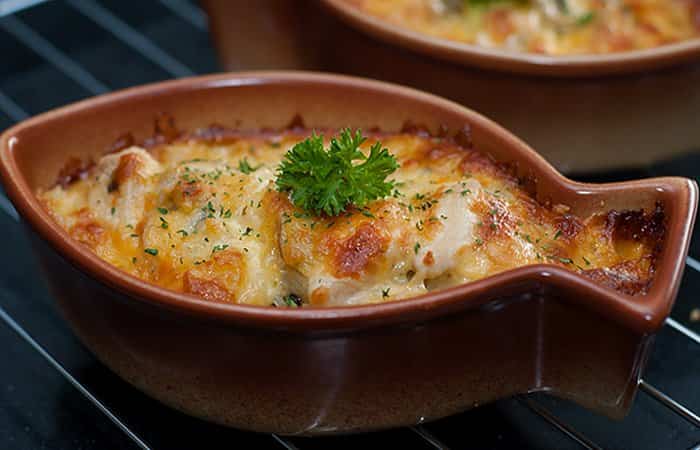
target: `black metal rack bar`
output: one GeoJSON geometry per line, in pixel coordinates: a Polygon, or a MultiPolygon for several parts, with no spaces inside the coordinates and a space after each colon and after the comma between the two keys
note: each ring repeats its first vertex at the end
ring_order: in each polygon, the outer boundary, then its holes
{"type": "Polygon", "coordinates": [[[208,29],[208,20],[206,14],[199,8],[184,0],[159,0],[161,4],[162,4],[180,18],[188,22],[196,28],[200,30],[207,31],[208,29]]]}
{"type": "Polygon", "coordinates": [[[277,434],[271,434],[272,438],[284,448],[288,450],[298,450],[298,448],[290,441],[284,437],[276,435],[277,434]]]}
{"type": "Polygon", "coordinates": [[[27,8],[43,3],[48,0],[5,0],[0,3],[0,17],[8,15],[13,14],[27,8]]]}
{"type": "Polygon", "coordinates": [[[92,94],[97,95],[110,91],[108,87],[98,80],[89,72],[83,68],[19,19],[14,16],[6,16],[0,22],[0,27],[46,60],[92,94]]]}
{"type": "Polygon", "coordinates": [[[28,117],[28,113],[21,108],[15,101],[2,92],[0,92],[0,109],[8,115],[11,119],[15,121],[19,121],[24,119],[28,117]]]}
{"type": "MultiPolygon", "coordinates": [[[[668,318],[666,321],[666,325],[667,325],[685,336],[693,341],[700,346],[700,335],[699,335],[681,324],[672,318],[668,318]]],[[[688,261],[694,260],[693,258],[689,257],[688,261]]],[[[700,273],[700,269],[696,269],[693,267],[696,270],[700,273]]]]}
{"type": "Polygon", "coordinates": [[[658,390],[658,389],[642,380],[641,379],[639,386],[641,390],[660,402],[696,427],[700,427],[700,416],[699,416],[669,396],[658,390]]]}
{"type": "Polygon", "coordinates": [[[158,65],[173,77],[181,77],[194,75],[196,73],[156,45],[149,39],[141,33],[121,20],[120,19],[98,3],[92,0],[64,0],[70,5],[88,18],[96,23],[129,46],[140,53],[145,57],[158,65]]]}
{"type": "Polygon", "coordinates": [[[0,306],[0,319],[11,329],[16,333],[34,350],[38,353],[68,382],[76,389],[87,399],[103,414],[121,430],[137,445],[141,448],[146,450],[150,448],[147,444],[132,431],[111,411],[84,386],[74,377],[33,338],[0,306]]]}
{"type": "Polygon", "coordinates": [[[431,433],[421,425],[410,427],[411,431],[412,431],[418,435],[434,448],[439,449],[446,449],[449,447],[443,443],[431,433]]]}
{"type": "Polygon", "coordinates": [[[588,450],[602,450],[602,448],[593,442],[577,430],[563,422],[562,420],[535,401],[524,396],[522,396],[518,399],[534,412],[539,415],[567,436],[588,450]]]}

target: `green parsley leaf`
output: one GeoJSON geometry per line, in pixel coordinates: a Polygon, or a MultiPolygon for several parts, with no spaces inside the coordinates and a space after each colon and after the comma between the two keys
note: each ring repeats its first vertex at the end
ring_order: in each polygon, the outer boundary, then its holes
{"type": "Polygon", "coordinates": [[[573,264],[573,260],[569,258],[565,258],[561,257],[557,259],[564,264],[573,264]]]}
{"type": "Polygon", "coordinates": [[[239,165],[238,166],[239,170],[245,174],[249,174],[255,171],[261,167],[263,166],[261,165],[260,165],[256,167],[251,166],[248,161],[245,157],[239,161],[239,165]]]}
{"type": "Polygon", "coordinates": [[[144,252],[153,256],[157,256],[158,254],[158,250],[154,248],[146,248],[145,247],[144,252]]]}
{"type": "Polygon", "coordinates": [[[350,129],[344,129],[338,138],[331,139],[329,148],[325,149],[323,145],[323,136],[313,135],[309,138],[297,144],[285,154],[284,159],[278,167],[278,174],[276,182],[278,190],[290,192],[291,201],[298,207],[308,212],[318,215],[323,213],[329,216],[336,216],[343,212],[351,205],[362,208],[373,200],[390,195],[394,186],[394,182],[384,180],[399,167],[394,156],[378,142],[371,147],[369,156],[365,156],[358,148],[366,140],[359,129],[353,134],[350,129]],[[361,161],[355,165],[353,161],[361,161]]]}
{"type": "Polygon", "coordinates": [[[298,296],[294,294],[290,294],[288,295],[283,297],[283,303],[288,307],[301,307],[302,305],[302,299],[298,296]]]}
{"type": "Polygon", "coordinates": [[[218,251],[222,251],[228,248],[230,246],[227,244],[218,244],[220,245],[215,245],[212,249],[212,254],[217,252],[218,251]]]}
{"type": "Polygon", "coordinates": [[[567,0],[556,0],[557,7],[558,7],[560,11],[566,14],[568,14],[570,10],[569,11],[569,6],[567,0]]]}
{"type": "Polygon", "coordinates": [[[587,12],[578,17],[576,21],[576,25],[581,26],[583,26],[588,24],[592,22],[595,18],[595,13],[593,12],[587,12]]]}

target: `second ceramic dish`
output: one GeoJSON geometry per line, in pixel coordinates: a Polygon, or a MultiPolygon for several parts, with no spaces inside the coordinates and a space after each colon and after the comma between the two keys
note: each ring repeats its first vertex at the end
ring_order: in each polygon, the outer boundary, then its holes
{"type": "Polygon", "coordinates": [[[444,96],[475,109],[511,129],[560,169],[567,172],[583,172],[622,167],[641,167],[654,161],[697,150],[700,146],[700,130],[696,119],[700,104],[700,40],[696,39],[643,51],[579,57],[546,57],[480,49],[473,46],[457,45],[436,38],[421,36],[363,14],[341,0],[301,0],[293,3],[282,0],[262,0],[253,7],[246,1],[205,0],[204,4],[209,14],[212,33],[224,66],[230,70],[271,69],[313,69],[353,74],[405,84],[444,96]]]}

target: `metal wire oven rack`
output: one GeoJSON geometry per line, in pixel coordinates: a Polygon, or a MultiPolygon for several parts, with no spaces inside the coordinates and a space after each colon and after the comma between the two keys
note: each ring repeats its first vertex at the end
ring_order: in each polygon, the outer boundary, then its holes
{"type": "MultiPolygon", "coordinates": [[[[310,439],[246,433],[206,424],[171,411],[135,391],[98,364],[78,343],[57,316],[40,281],[27,279],[35,263],[26,256],[27,242],[20,231],[18,214],[0,191],[0,223],[7,257],[0,275],[0,318],[6,327],[0,327],[0,343],[7,353],[5,366],[0,372],[0,446],[4,448],[180,448],[229,446],[298,449],[392,445],[408,448],[637,448],[700,449],[700,416],[692,410],[700,410],[700,337],[697,325],[687,318],[700,287],[700,261],[688,256],[687,269],[677,306],[659,336],[640,394],[628,419],[616,423],[544,395],[523,396],[489,405],[434,423],[403,429],[357,436],[310,439]]],[[[80,0],[47,2],[40,0],[0,0],[0,49],[6,57],[0,70],[0,130],[30,115],[73,100],[140,83],[217,70],[208,42],[206,15],[189,0],[155,0],[135,2],[80,0]]],[[[690,159],[651,168],[640,175],[663,174],[700,175],[700,159],[690,159]]],[[[696,238],[690,254],[700,256],[700,241],[696,238]]]]}

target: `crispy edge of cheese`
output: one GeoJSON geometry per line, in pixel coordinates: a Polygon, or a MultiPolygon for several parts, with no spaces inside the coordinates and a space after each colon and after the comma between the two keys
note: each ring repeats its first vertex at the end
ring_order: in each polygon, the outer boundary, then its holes
{"type": "Polygon", "coordinates": [[[282,133],[275,138],[250,136],[223,143],[188,140],[168,144],[150,152],[134,147],[103,157],[85,178],[38,193],[54,217],[77,239],[110,263],[148,281],[212,301],[268,305],[290,292],[314,306],[329,306],[373,303],[405,298],[484,277],[522,265],[546,262],[562,266],[626,293],[641,293],[648,287],[653,275],[654,250],[660,235],[640,231],[646,224],[663,220],[662,212],[613,212],[581,219],[565,212],[566,207],[548,208],[535,202],[512,175],[480,152],[462,147],[452,140],[409,133],[373,135],[366,146],[380,138],[396,155],[402,165],[396,176],[400,186],[395,195],[335,218],[312,217],[292,205],[287,196],[274,190],[272,169],[287,148],[303,138],[296,133],[282,133]],[[244,158],[250,158],[257,171],[245,174],[235,166],[244,158]],[[636,223],[637,231],[618,233],[621,223],[636,223]],[[113,204],[142,210],[135,213],[113,210],[113,204]],[[135,191],[144,194],[134,201],[135,191]]]}

